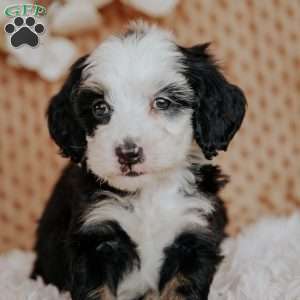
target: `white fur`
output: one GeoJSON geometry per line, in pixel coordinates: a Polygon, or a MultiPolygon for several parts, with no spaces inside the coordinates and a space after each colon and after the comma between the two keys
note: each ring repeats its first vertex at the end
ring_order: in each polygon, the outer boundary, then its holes
{"type": "MultiPolygon", "coordinates": [[[[224,246],[227,257],[219,269],[212,285],[209,300],[300,300],[300,213],[288,218],[272,218],[262,221],[246,230],[235,239],[228,239],[224,246]]],[[[28,299],[33,300],[72,300],[68,294],[59,294],[58,290],[52,285],[44,285],[40,279],[35,281],[28,278],[34,259],[34,254],[17,251],[13,251],[0,257],[0,300],[11,300],[28,299]]]]}
{"type": "Polygon", "coordinates": [[[141,23],[131,25],[137,33],[123,37],[112,37],[102,43],[91,55],[88,60],[89,65],[83,75],[86,79],[82,85],[105,90],[106,101],[113,107],[112,119],[105,125],[99,125],[96,129],[93,136],[87,138],[87,164],[93,173],[106,180],[112,185],[127,190],[135,190],[141,187],[153,177],[167,176],[176,169],[186,165],[186,161],[193,139],[193,131],[191,122],[192,110],[187,109],[175,116],[168,117],[163,113],[151,109],[151,104],[161,89],[172,83],[181,88],[186,97],[191,99],[192,92],[187,83],[185,78],[180,72],[182,66],[180,62],[181,55],[172,41],[172,37],[170,33],[160,30],[153,26],[148,27],[141,23]],[[145,156],[144,162],[133,166],[133,170],[146,175],[133,178],[128,178],[121,173],[118,159],[115,154],[115,148],[124,142],[128,138],[132,139],[138,146],[143,148],[145,156]]]}
{"type": "Polygon", "coordinates": [[[92,208],[85,217],[83,230],[88,230],[89,226],[96,225],[109,220],[117,221],[134,242],[138,245],[138,251],[141,261],[140,269],[136,269],[131,273],[126,275],[124,279],[120,284],[118,288],[118,299],[123,300],[129,300],[134,298],[139,294],[141,295],[150,289],[154,291],[158,289],[159,272],[163,259],[163,249],[172,243],[177,235],[185,229],[196,227],[203,231],[208,230],[205,216],[214,210],[208,199],[198,194],[191,184],[194,179],[193,175],[188,170],[180,170],[167,179],[163,179],[149,183],[138,193],[134,196],[125,198],[117,198],[112,195],[110,199],[101,201],[92,208]]]}
{"type": "Polygon", "coordinates": [[[256,225],[250,227],[237,237],[237,239],[229,239],[224,244],[224,253],[226,257],[219,271],[215,277],[211,290],[210,300],[300,300],[300,215],[296,214],[289,218],[270,218],[262,221],[256,225]]]}

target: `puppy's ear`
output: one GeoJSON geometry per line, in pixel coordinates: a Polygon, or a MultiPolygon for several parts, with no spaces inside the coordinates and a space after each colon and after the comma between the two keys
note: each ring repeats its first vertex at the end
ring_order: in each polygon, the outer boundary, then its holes
{"type": "Polygon", "coordinates": [[[86,61],[87,55],[77,60],[71,68],[70,73],[61,90],[51,100],[47,111],[48,125],[49,131],[52,138],[60,148],[61,154],[65,157],[70,157],[73,162],[80,162],[85,152],[86,144],[85,132],[78,122],[72,103],[72,95],[79,86],[81,79],[83,69],[86,65],[86,61]]]}
{"type": "Polygon", "coordinates": [[[220,150],[226,151],[229,143],[240,126],[245,114],[246,106],[246,100],[242,91],[236,86],[231,84],[227,81],[219,70],[212,57],[207,50],[209,44],[203,44],[188,48],[179,47],[184,56],[183,62],[184,64],[184,72],[195,94],[193,122],[194,132],[195,139],[201,148],[206,158],[211,159],[220,150]]]}

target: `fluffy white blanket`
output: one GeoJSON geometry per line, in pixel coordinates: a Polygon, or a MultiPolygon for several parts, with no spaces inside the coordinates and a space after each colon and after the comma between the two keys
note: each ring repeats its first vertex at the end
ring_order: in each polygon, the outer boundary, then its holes
{"type": "MultiPolygon", "coordinates": [[[[236,238],[227,240],[224,244],[224,253],[226,257],[215,278],[211,291],[209,300],[300,300],[300,214],[295,214],[288,218],[271,218],[263,220],[247,229],[236,238]]],[[[60,294],[54,286],[44,285],[41,279],[35,281],[28,278],[35,254],[16,250],[0,256],[0,300],[70,300],[68,293],[60,294]]]]}

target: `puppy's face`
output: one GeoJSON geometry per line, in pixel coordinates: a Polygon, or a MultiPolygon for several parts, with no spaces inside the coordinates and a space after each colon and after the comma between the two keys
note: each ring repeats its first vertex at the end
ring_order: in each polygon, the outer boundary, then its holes
{"type": "Polygon", "coordinates": [[[178,167],[186,165],[194,138],[202,149],[202,153],[208,158],[216,154],[218,150],[224,150],[240,124],[244,114],[244,96],[236,87],[229,84],[219,72],[206,51],[207,45],[186,49],[178,47],[171,39],[170,35],[153,27],[136,26],[124,36],[111,38],[98,47],[92,54],[82,59],[74,65],[68,80],[59,94],[53,98],[49,108],[49,126],[51,135],[61,148],[63,153],[76,161],[85,160],[89,169],[100,178],[106,180],[115,187],[131,190],[139,188],[152,178],[163,176],[178,167]]]}
{"type": "Polygon", "coordinates": [[[78,112],[84,126],[88,128],[86,156],[88,166],[94,173],[110,182],[114,185],[125,188],[138,186],[150,176],[157,175],[184,164],[192,141],[193,132],[191,119],[192,115],[192,91],[188,84],[187,80],[181,72],[180,56],[175,45],[168,40],[159,31],[152,35],[139,36],[133,34],[124,39],[111,39],[98,48],[87,60],[88,67],[84,72],[87,77],[79,89],[75,99],[78,112]]]}

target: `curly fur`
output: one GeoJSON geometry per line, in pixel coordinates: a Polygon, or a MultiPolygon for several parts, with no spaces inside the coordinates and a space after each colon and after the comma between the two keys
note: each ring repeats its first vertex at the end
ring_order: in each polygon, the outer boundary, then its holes
{"type": "Polygon", "coordinates": [[[146,299],[149,294],[158,296],[165,294],[172,281],[180,285],[172,292],[180,299],[199,300],[207,299],[213,277],[221,260],[220,245],[225,235],[226,213],[218,192],[227,182],[227,177],[222,174],[219,168],[208,164],[207,160],[221,150],[225,150],[240,126],[245,113],[246,100],[239,88],[229,83],[221,73],[207,49],[207,44],[190,48],[179,47],[172,39],[172,35],[155,27],[138,23],[132,25],[128,32],[123,35],[107,39],[90,54],[78,60],[71,69],[70,74],[62,88],[51,100],[47,113],[50,135],[60,148],[62,154],[73,161],[64,171],[56,186],[40,221],[36,246],[37,258],[32,276],[42,276],[45,282],[54,284],[62,290],[69,290],[74,300],[101,300],[106,293],[119,300],[146,299]]]}

